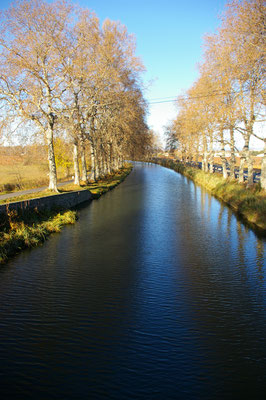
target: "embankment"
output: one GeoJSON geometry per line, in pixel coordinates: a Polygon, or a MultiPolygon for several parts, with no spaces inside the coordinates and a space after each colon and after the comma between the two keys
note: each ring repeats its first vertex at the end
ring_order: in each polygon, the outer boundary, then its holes
{"type": "Polygon", "coordinates": [[[210,193],[230,206],[237,215],[251,228],[261,235],[266,237],[266,194],[264,190],[261,190],[260,186],[257,184],[251,188],[247,188],[245,184],[240,184],[235,180],[225,179],[220,175],[216,173],[207,173],[195,168],[186,166],[183,164],[170,159],[155,158],[153,162],[174,170],[182,174],[192,180],[197,184],[207,189],[210,193]]]}
{"type": "Polygon", "coordinates": [[[51,233],[60,231],[64,225],[75,223],[77,216],[77,212],[71,209],[83,203],[96,199],[122,182],[132,170],[132,165],[127,165],[115,173],[83,188],[83,190],[75,191],[31,199],[27,199],[7,204],[0,205],[0,264],[5,262],[12,256],[18,253],[24,249],[36,246],[46,240],[51,233]]]}
{"type": "Polygon", "coordinates": [[[0,214],[6,213],[8,211],[14,210],[19,213],[31,210],[36,209],[40,211],[45,209],[50,210],[54,208],[63,209],[67,209],[75,207],[80,204],[86,201],[91,201],[93,197],[89,190],[81,190],[68,193],[62,193],[45,197],[30,199],[15,202],[7,203],[9,204],[0,205],[0,214]]]}

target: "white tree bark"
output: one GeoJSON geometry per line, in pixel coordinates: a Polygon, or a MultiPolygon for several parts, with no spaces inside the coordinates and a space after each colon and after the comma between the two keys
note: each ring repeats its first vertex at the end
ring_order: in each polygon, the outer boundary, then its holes
{"type": "Polygon", "coordinates": [[[222,166],[223,178],[227,179],[226,159],[225,148],[224,138],[224,134],[223,129],[220,130],[221,144],[221,151],[222,155],[221,156],[222,166]]]}
{"type": "Polygon", "coordinates": [[[86,184],[88,180],[87,171],[87,166],[86,161],[85,146],[84,141],[85,140],[81,139],[80,144],[81,161],[82,177],[82,182],[83,180],[86,184]]]}
{"type": "Polygon", "coordinates": [[[235,178],[235,165],[236,161],[235,154],[235,145],[234,130],[232,126],[230,126],[230,178],[233,179],[235,178]]]}
{"type": "Polygon", "coordinates": [[[49,173],[49,189],[58,192],[57,183],[57,178],[56,167],[54,151],[53,135],[53,131],[52,127],[49,125],[46,133],[46,137],[48,149],[48,153],[49,173]]]}
{"type": "Polygon", "coordinates": [[[77,142],[74,142],[73,145],[73,153],[74,171],[74,184],[79,185],[80,183],[80,173],[79,168],[78,151],[78,146],[77,142]]]}
{"type": "Polygon", "coordinates": [[[264,139],[264,153],[261,166],[261,177],[260,181],[261,187],[262,189],[266,190],[266,139],[264,139]]]}

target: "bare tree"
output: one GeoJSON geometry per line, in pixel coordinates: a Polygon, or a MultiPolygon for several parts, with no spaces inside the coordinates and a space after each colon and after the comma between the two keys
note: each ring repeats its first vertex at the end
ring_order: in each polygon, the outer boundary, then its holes
{"type": "Polygon", "coordinates": [[[71,12],[71,6],[64,1],[60,1],[50,4],[40,0],[29,0],[29,1],[13,3],[8,10],[1,13],[1,28],[0,41],[1,51],[0,55],[1,65],[0,89],[2,97],[17,111],[19,116],[25,120],[31,120],[45,136],[48,148],[49,176],[49,186],[51,190],[57,191],[57,181],[53,139],[56,120],[61,110],[60,100],[65,90],[64,76],[64,68],[60,61],[58,49],[64,41],[65,28],[71,12]]]}

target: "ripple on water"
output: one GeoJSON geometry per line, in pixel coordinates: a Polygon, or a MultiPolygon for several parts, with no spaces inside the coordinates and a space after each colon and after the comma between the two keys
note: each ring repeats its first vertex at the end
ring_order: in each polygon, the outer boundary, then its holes
{"type": "Polygon", "coordinates": [[[66,227],[60,235],[54,235],[41,247],[21,254],[0,270],[0,377],[1,391],[5,398],[36,399],[86,398],[101,399],[178,399],[216,399],[249,397],[258,399],[263,398],[266,361],[265,337],[266,333],[265,243],[241,225],[229,209],[179,174],[158,166],[137,164],[135,169],[123,184],[80,212],[80,219],[74,226],[66,227]]]}

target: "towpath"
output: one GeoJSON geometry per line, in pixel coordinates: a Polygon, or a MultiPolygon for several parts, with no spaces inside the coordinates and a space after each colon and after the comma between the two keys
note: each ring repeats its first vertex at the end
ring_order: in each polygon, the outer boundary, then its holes
{"type": "MultiPolygon", "coordinates": [[[[0,200],[5,200],[9,198],[12,198],[24,195],[41,192],[42,191],[48,188],[45,186],[43,187],[42,187],[31,189],[20,191],[10,193],[6,194],[0,195],[0,200]]],[[[73,180],[71,180],[67,181],[58,183],[58,187],[61,187],[68,184],[73,182],[73,180]]]]}

